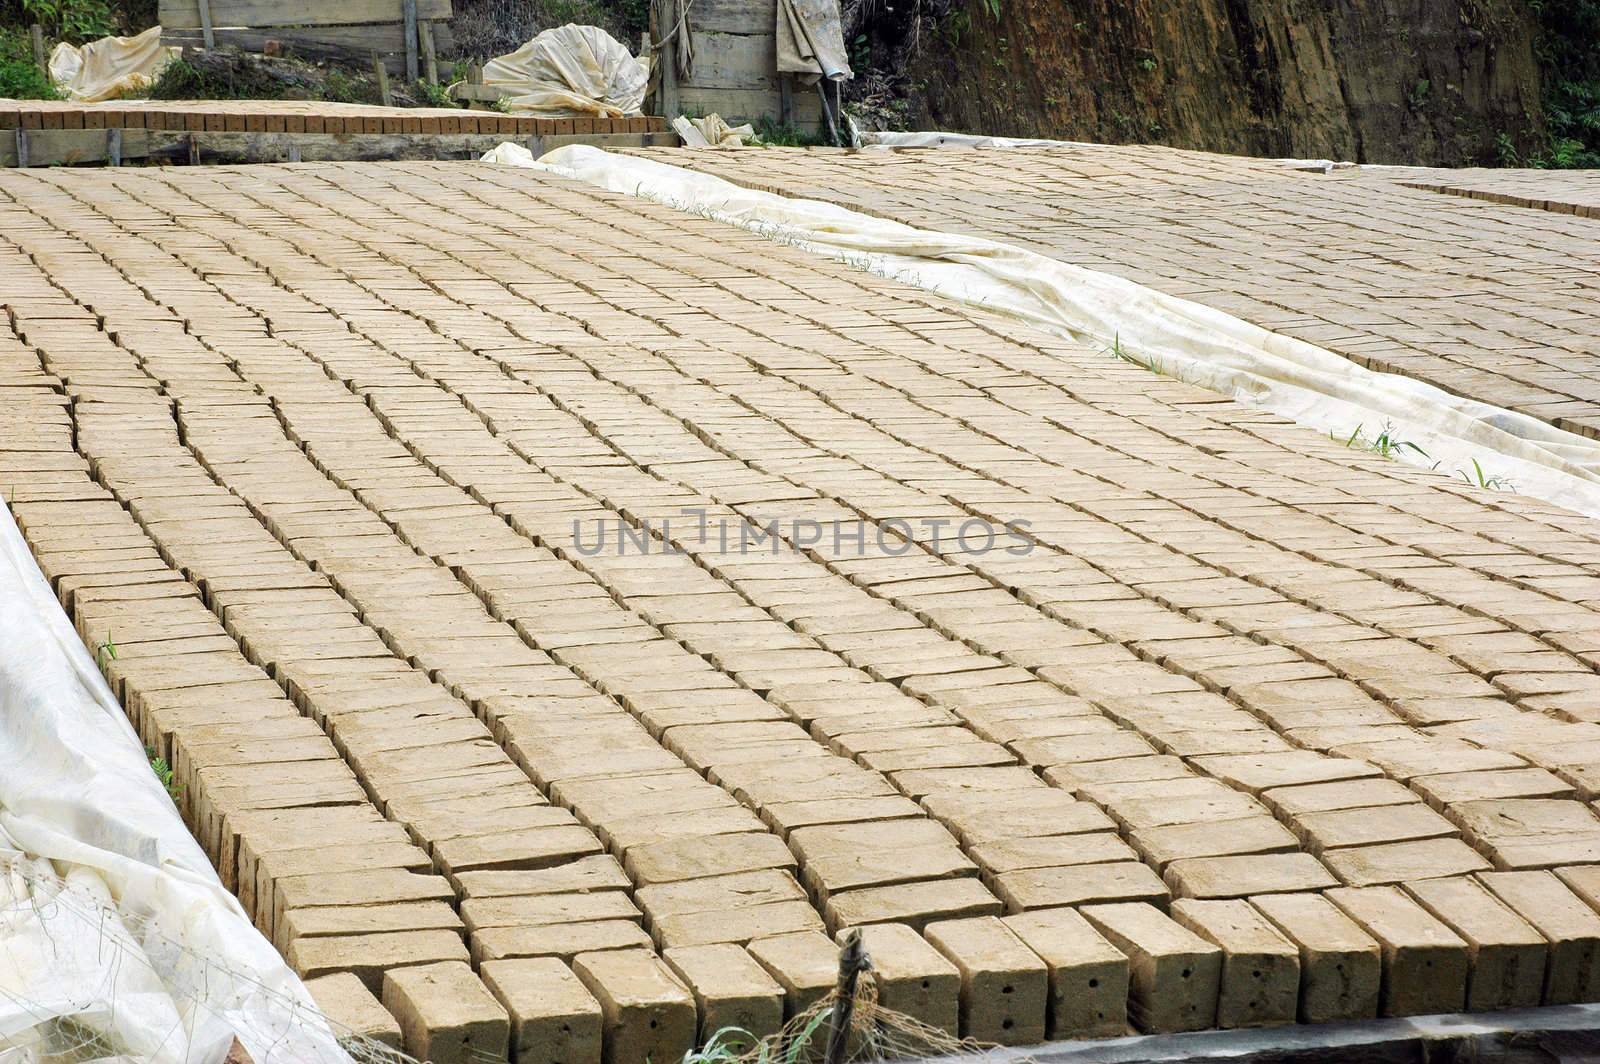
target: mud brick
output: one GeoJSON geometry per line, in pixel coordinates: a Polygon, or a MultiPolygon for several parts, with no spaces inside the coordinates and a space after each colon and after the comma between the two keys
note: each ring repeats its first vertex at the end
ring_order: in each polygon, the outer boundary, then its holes
{"type": "Polygon", "coordinates": [[[1138,855],[1112,831],[1099,833],[1035,838],[1015,838],[971,846],[968,851],[982,869],[985,883],[994,890],[993,877],[999,874],[1026,869],[1057,867],[1075,864],[1098,864],[1138,860],[1138,855]]]}
{"type": "Polygon", "coordinates": [[[1576,795],[1570,784],[1540,767],[1492,771],[1466,772],[1417,776],[1411,782],[1411,787],[1435,808],[1441,810],[1456,803],[1488,799],[1531,798],[1570,799],[1576,795]]]}
{"type": "Polygon", "coordinates": [[[1045,962],[1049,975],[1049,996],[1046,1037],[1052,1039],[1117,1036],[1126,1032],[1130,975],[1128,959],[1074,910],[1063,908],[1031,912],[1004,917],[1003,921],[1017,937],[1045,962]]]}
{"type": "Polygon", "coordinates": [[[529,870],[464,872],[453,877],[464,896],[471,897],[492,897],[628,890],[632,885],[619,863],[609,855],[594,855],[545,869],[529,870]]]}
{"type": "Polygon", "coordinates": [[[795,856],[780,839],[768,834],[738,834],[708,838],[675,840],[631,849],[626,856],[624,866],[631,878],[641,886],[772,868],[795,869],[795,856]]]}
{"type": "Polygon", "coordinates": [[[644,1060],[666,1061],[679,1059],[695,1045],[697,1030],[696,1004],[691,994],[661,959],[644,950],[619,950],[582,954],[573,959],[573,971],[600,1004],[603,1018],[603,1060],[610,1064],[630,1064],[644,1060]]]}
{"type": "Polygon", "coordinates": [[[1301,982],[1299,950],[1262,915],[1245,901],[1201,901],[1181,899],[1172,904],[1171,917],[1194,933],[1222,949],[1223,954],[1217,1022],[1220,1027],[1245,1027],[1295,1022],[1301,982]]]}
{"type": "Polygon", "coordinates": [[[468,953],[458,934],[448,929],[389,933],[303,938],[290,943],[287,958],[290,965],[304,980],[339,972],[350,972],[358,976],[371,992],[381,995],[384,973],[388,970],[409,965],[423,965],[439,962],[468,960],[468,953]]]}
{"type": "Polygon", "coordinates": [[[1307,849],[1314,854],[1345,847],[1427,839],[1456,837],[1455,826],[1421,802],[1409,804],[1338,810],[1301,814],[1296,818],[1295,826],[1307,849]]]}
{"type": "Polygon", "coordinates": [[[949,768],[910,770],[894,773],[892,777],[894,786],[908,797],[919,800],[937,794],[1007,793],[1021,789],[1042,788],[1046,786],[1032,770],[1021,766],[999,766],[975,768],[949,768]]]}
{"type": "Polygon", "coordinates": [[[1396,887],[1381,886],[1364,888],[1337,888],[1324,894],[1378,942],[1382,950],[1384,973],[1379,1012],[1386,1016],[1407,1016],[1460,1011],[1466,999],[1469,960],[1467,943],[1396,887]]]}
{"type": "Polygon", "coordinates": [[[963,845],[969,847],[982,843],[1011,839],[1067,835],[1110,830],[1113,824],[1095,804],[1078,801],[1068,794],[1054,789],[1026,790],[1002,802],[981,794],[934,794],[925,798],[922,803],[929,813],[957,835],[963,845]]]}
{"type": "Polygon", "coordinates": [[[1303,853],[1284,853],[1177,860],[1167,867],[1164,878],[1175,896],[1204,899],[1238,898],[1256,894],[1285,893],[1324,889],[1337,885],[1337,880],[1311,855],[1303,853]]]}
{"type": "Polygon", "coordinates": [[[783,1025],[784,991],[743,948],[730,943],[666,949],[662,957],[678,978],[693,994],[699,1018],[698,1043],[705,1044],[714,1033],[725,1028],[735,1028],[759,1039],[775,1034],[783,1025]]]}
{"type": "Polygon", "coordinates": [[[1347,758],[1325,756],[1311,751],[1297,750],[1275,753],[1206,757],[1196,758],[1193,764],[1204,772],[1256,794],[1279,787],[1381,776],[1380,770],[1372,765],[1347,758]]]}
{"type": "Polygon", "coordinates": [[[930,920],[1000,914],[1002,905],[977,879],[960,878],[860,889],[830,896],[824,908],[824,917],[830,932],[867,923],[902,922],[920,930],[930,920]]]}
{"type": "Polygon", "coordinates": [[[1090,864],[1018,870],[993,876],[995,890],[1004,901],[1009,913],[1059,906],[1121,901],[1146,901],[1164,905],[1169,897],[1168,889],[1159,876],[1141,861],[1123,861],[1106,864],[1090,864]]]}
{"type": "Polygon", "coordinates": [[[885,923],[858,928],[865,950],[871,959],[880,1005],[955,1036],[959,1035],[961,974],[949,960],[912,929],[904,925],[885,923]]]}
{"type": "Polygon", "coordinates": [[[570,893],[468,898],[461,903],[461,916],[470,931],[493,927],[533,927],[547,924],[619,919],[639,921],[642,916],[627,895],[620,891],[603,891],[595,893],[570,893]]]}
{"type": "Polygon", "coordinates": [[[823,923],[817,912],[807,901],[782,901],[772,903],[746,906],[721,912],[678,913],[652,920],[652,935],[662,948],[677,946],[698,946],[722,943],[745,943],[754,939],[807,930],[822,930],[823,923]]]}
{"type": "Polygon", "coordinates": [[[1217,784],[1212,792],[1163,798],[1155,797],[1120,802],[1107,810],[1125,829],[1134,830],[1181,824],[1211,823],[1242,819],[1266,814],[1266,809],[1254,798],[1217,784]]]}
{"type": "Polygon", "coordinates": [[[602,1014],[600,1004],[563,962],[547,957],[486,962],[479,970],[484,983],[508,1014],[511,1058],[521,1064],[599,1064],[602,1054],[602,1014]]]}
{"type": "Polygon", "coordinates": [[[1600,915],[1549,871],[1479,873],[1478,878],[1486,888],[1544,936],[1549,944],[1548,965],[1544,982],[1543,1003],[1562,1004],[1600,1000],[1600,915]]]}
{"type": "Polygon", "coordinates": [[[1431,914],[1442,921],[1468,944],[1470,965],[1466,1007],[1471,1011],[1538,1005],[1541,998],[1548,951],[1544,937],[1472,879],[1461,877],[1404,884],[1402,888],[1431,914]]]}
{"type": "Polygon", "coordinates": [[[1138,829],[1129,833],[1130,840],[1143,858],[1161,870],[1175,860],[1260,853],[1285,853],[1300,849],[1294,834],[1270,816],[1255,816],[1217,822],[1178,824],[1138,829]]]}
{"type": "Polygon", "coordinates": [[[494,1059],[507,1058],[509,1046],[509,1016],[466,963],[442,963],[394,969],[385,973],[383,983],[383,1004],[399,1021],[406,1050],[415,1057],[439,1064],[468,1064],[486,1057],[494,1059]]]}
{"type": "Polygon", "coordinates": [[[1152,780],[1177,779],[1194,775],[1181,759],[1170,755],[1155,755],[1049,767],[1041,773],[1047,782],[1070,792],[1078,793],[1082,787],[1092,784],[1152,780]]]}
{"type": "Polygon", "coordinates": [[[823,933],[808,931],[752,941],[747,947],[748,952],[774,979],[784,990],[785,1021],[805,1012],[832,991],[836,983],[838,963],[838,947],[823,933]]]}
{"type": "Polygon", "coordinates": [[[1021,1045],[1044,1040],[1049,976],[1044,962],[997,917],[984,917],[931,923],[924,932],[929,942],[955,964],[961,974],[960,1015],[963,1036],[1000,1044],[1021,1045]]]}
{"type": "Polygon", "coordinates": [[[1275,788],[1261,793],[1261,800],[1281,816],[1296,817],[1304,814],[1416,803],[1419,796],[1401,784],[1384,778],[1362,778],[1353,780],[1275,788]]]}
{"type": "Polygon", "coordinates": [[[601,853],[602,847],[593,834],[581,826],[573,825],[524,829],[507,833],[449,839],[438,843],[433,847],[435,856],[448,876],[472,871],[539,869],[564,864],[574,859],[601,853]]]}
{"type": "Polygon", "coordinates": [[[1474,850],[1458,839],[1440,838],[1436,839],[1353,847],[1324,852],[1323,862],[1345,884],[1351,886],[1367,886],[1398,883],[1421,878],[1435,878],[1466,874],[1490,868],[1490,864],[1474,850]]]}
{"type": "Polygon", "coordinates": [[[306,987],[318,1009],[330,1020],[355,1034],[386,1046],[398,1052],[402,1047],[402,1033],[398,1022],[357,976],[346,971],[308,980],[306,987]]]}
{"type": "Polygon", "coordinates": [[[1079,913],[1130,961],[1129,1017],[1138,1029],[1149,1034],[1206,1029],[1215,1023],[1221,983],[1222,951],[1170,919],[1152,905],[1136,903],[1084,907],[1079,913]]]}
{"type": "Polygon", "coordinates": [[[471,956],[478,965],[495,960],[531,957],[556,957],[566,961],[581,953],[615,949],[652,948],[652,942],[649,936],[635,921],[616,919],[575,923],[538,925],[533,927],[498,927],[481,929],[471,936],[471,956]]]}
{"type": "Polygon", "coordinates": [[[774,831],[785,837],[795,829],[812,826],[888,820],[920,816],[923,809],[900,794],[857,798],[828,798],[811,801],[780,802],[764,806],[759,812],[764,823],[774,831]]]}
{"type": "Polygon", "coordinates": [[[639,888],[634,896],[652,920],[674,915],[710,912],[727,912],[737,908],[805,900],[806,894],[787,871],[769,869],[757,871],[683,880],[639,888]]]}
{"type": "Polygon", "coordinates": [[[1375,1018],[1377,1014],[1382,973],[1382,956],[1379,944],[1323,896],[1316,894],[1281,894],[1252,897],[1249,902],[1299,948],[1301,981],[1298,1015],[1301,1022],[1314,1023],[1375,1018]]]}
{"type": "Polygon", "coordinates": [[[324,935],[346,935],[414,930],[447,929],[462,933],[462,920],[450,906],[441,902],[418,901],[386,904],[306,907],[288,910],[275,927],[275,944],[283,951],[297,938],[324,935]]]}

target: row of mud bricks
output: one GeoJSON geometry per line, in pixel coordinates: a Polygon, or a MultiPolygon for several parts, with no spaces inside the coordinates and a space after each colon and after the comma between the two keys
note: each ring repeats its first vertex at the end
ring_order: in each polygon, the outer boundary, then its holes
{"type": "MultiPolygon", "coordinates": [[[[45,371],[32,348],[14,340],[0,348],[0,471],[29,545],[148,745],[175,766],[184,817],[251,917],[301,972],[328,1014],[354,1029],[434,1061],[669,1061],[724,1025],[770,1034],[833,987],[840,931],[862,925],[882,1004],[949,1032],[995,1043],[1504,1007],[1600,999],[1600,868],[1496,872],[1367,888],[1336,888],[1170,901],[1160,883],[1101,888],[1136,900],[1064,907],[961,875],[830,895],[820,871],[831,861],[950,862],[927,829],[951,830],[962,851],[1106,845],[1104,814],[1058,789],[1016,782],[1014,767],[900,773],[895,794],[785,771],[766,760],[753,775],[728,762],[709,772],[744,804],[715,801],[702,774],[615,749],[602,729],[591,750],[515,765],[486,736],[475,764],[439,758],[436,732],[416,727],[413,709],[447,693],[383,651],[364,670],[284,668],[284,639],[326,644],[337,625],[308,625],[322,582],[307,571],[244,565],[256,519],[220,496],[179,516],[164,511],[164,500],[193,499],[164,419],[142,426],[137,407],[166,400],[119,384],[110,395],[45,371]],[[104,484],[115,475],[75,451],[73,430],[94,432],[94,409],[116,414],[121,454],[160,464],[154,490],[125,506],[104,484]],[[152,534],[174,521],[198,522],[219,564],[197,583],[152,534]],[[673,838],[660,821],[751,817],[759,829],[673,838]],[[946,825],[893,819],[895,808],[916,801],[946,825]],[[294,622],[275,628],[248,623],[263,611],[294,622]],[[267,588],[296,592],[263,606],[253,594],[267,588]],[[779,801],[786,781],[811,799],[779,801]],[[529,801],[529,774],[550,801],[529,801]]],[[[1173,781],[1109,780],[1132,793],[1166,794],[1173,781]]],[[[481,713],[494,700],[456,687],[481,713]]],[[[696,709],[661,702],[661,720],[696,709]]]]}
{"type": "MultiPolygon", "coordinates": [[[[958,652],[942,638],[877,664],[877,682],[799,639],[864,604],[847,583],[801,592],[795,560],[721,569],[729,585],[781,584],[807,612],[786,626],[686,561],[559,557],[550,550],[577,517],[611,512],[505,449],[517,434],[592,462],[618,503],[649,513],[659,486],[614,460],[575,420],[444,338],[396,328],[391,344],[469,396],[501,433],[346,323],[384,337],[396,314],[333,282],[344,318],[273,285],[228,282],[271,311],[271,330],[151,239],[92,227],[98,252],[37,220],[62,204],[44,201],[0,228],[29,249],[0,256],[0,290],[12,301],[0,340],[0,467],[27,540],[147,745],[176,766],[183,814],[228,886],[337,1019],[433,1059],[668,1061],[705,1033],[732,1024],[763,1034],[831,987],[839,931],[865,925],[883,1005],[980,1040],[1018,1042],[1092,1035],[1583,1000],[1597,993],[1598,888],[1589,869],[1495,872],[1455,831],[1499,822],[1428,771],[1501,768],[1560,783],[1514,758],[1426,746],[1403,771],[1429,802],[1365,762],[1291,749],[1224,701],[1093,638],[1071,660],[1077,675],[1131,688],[1123,712],[1165,733],[1163,752],[1027,672],[981,663],[1016,682],[974,687],[919,660],[958,652]],[[1352,884],[1381,859],[1445,879],[1352,884]],[[1228,723],[1241,744],[1218,751],[1198,731],[1228,723]],[[851,694],[819,699],[827,676],[851,694]],[[427,466],[401,440],[428,441],[427,466]]],[[[1005,632],[1061,654],[1065,631],[1009,604],[1005,632]]],[[[592,381],[554,352],[522,354],[501,357],[592,381]]],[[[996,592],[965,609],[992,629],[1010,600],[996,592]]],[[[1277,710],[1325,725],[1326,704],[1302,695],[1277,710]]],[[[214,247],[205,267],[224,279],[252,276],[214,247]]],[[[424,286],[400,285],[411,305],[446,315],[424,286]]],[[[879,602],[886,623],[920,628],[879,602]]],[[[193,237],[159,231],[181,253],[193,237]]]]}

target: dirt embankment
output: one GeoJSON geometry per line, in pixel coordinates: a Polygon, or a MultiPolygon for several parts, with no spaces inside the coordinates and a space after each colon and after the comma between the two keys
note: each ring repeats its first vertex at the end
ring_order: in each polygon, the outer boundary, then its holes
{"type": "Polygon", "coordinates": [[[923,27],[921,46],[906,68],[927,127],[1118,142],[1143,141],[1254,155],[1334,157],[1359,161],[1449,165],[1496,161],[1541,139],[1539,70],[1534,47],[1537,26],[1529,5],[1514,0],[958,0],[952,12],[923,27]]]}

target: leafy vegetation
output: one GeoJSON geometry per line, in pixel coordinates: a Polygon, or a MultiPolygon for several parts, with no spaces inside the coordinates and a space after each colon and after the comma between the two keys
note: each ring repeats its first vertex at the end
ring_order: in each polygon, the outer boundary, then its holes
{"type": "Polygon", "coordinates": [[[34,61],[30,39],[26,30],[13,30],[0,28],[0,98],[31,99],[54,99],[57,94],[48,79],[34,61]]]}
{"type": "Polygon", "coordinates": [[[181,803],[183,795],[183,787],[176,782],[174,771],[165,759],[156,755],[156,751],[151,747],[146,747],[145,751],[152,770],[173,802],[177,804],[181,803]]]}
{"type": "Polygon", "coordinates": [[[1365,450],[1385,459],[1393,459],[1408,450],[1424,458],[1429,457],[1426,451],[1414,442],[1397,439],[1394,435],[1394,426],[1386,422],[1376,437],[1368,437],[1364,430],[1364,425],[1358,425],[1347,439],[1330,433],[1330,438],[1337,442],[1341,442],[1348,448],[1365,450]]]}
{"type": "Polygon", "coordinates": [[[117,12],[110,0],[0,0],[0,24],[21,27],[26,35],[26,27],[34,23],[40,24],[47,40],[66,40],[76,44],[110,35],[119,29],[117,12]]]}
{"type": "Polygon", "coordinates": [[[1538,48],[1544,84],[1544,108],[1548,139],[1547,151],[1526,159],[1525,166],[1564,168],[1600,168],[1600,0],[1530,0],[1540,20],[1541,32],[1538,48]]]}
{"type": "Polygon", "coordinates": [[[800,147],[820,146],[829,142],[820,132],[803,130],[791,125],[776,123],[770,116],[762,116],[755,124],[756,134],[762,144],[767,146],[800,147]]]}

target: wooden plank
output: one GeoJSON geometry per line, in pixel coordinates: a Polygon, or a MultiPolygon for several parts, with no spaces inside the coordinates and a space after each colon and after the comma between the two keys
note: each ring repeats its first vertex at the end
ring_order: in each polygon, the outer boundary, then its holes
{"type": "Polygon", "coordinates": [[[694,6],[690,9],[689,22],[696,35],[696,45],[701,32],[772,35],[775,31],[777,12],[777,0],[694,0],[694,6]]]}
{"type": "MultiPolygon", "coordinates": [[[[236,46],[244,51],[262,53],[268,41],[275,41],[284,52],[301,59],[365,63],[373,50],[383,54],[391,74],[398,76],[404,73],[404,51],[403,28],[399,22],[387,25],[306,27],[277,29],[216,28],[213,35],[220,46],[236,46]]],[[[162,40],[165,45],[183,47],[204,47],[200,29],[163,29],[162,40]]],[[[445,25],[431,25],[430,32],[436,52],[448,53],[454,47],[453,36],[445,25]]]]}
{"type": "Polygon", "coordinates": [[[406,75],[408,85],[414,85],[419,80],[419,66],[417,44],[417,24],[418,26],[416,0],[402,0],[403,12],[403,36],[405,41],[406,75]]]}
{"type": "Polygon", "coordinates": [[[202,35],[205,48],[209,50],[215,48],[215,37],[209,0],[196,0],[198,14],[202,31],[202,35]]]}
{"type": "Polygon", "coordinates": [[[437,84],[438,80],[437,63],[433,28],[433,23],[426,21],[421,21],[418,26],[424,71],[427,81],[432,84],[437,84]]]}
{"type": "MultiPolygon", "coordinates": [[[[403,20],[402,0],[341,0],[337,3],[311,4],[290,0],[209,0],[211,21],[214,27],[244,27],[257,28],[289,26],[348,25],[368,23],[399,23],[403,20]]],[[[159,22],[165,28],[182,29],[203,27],[198,0],[159,0],[159,22]]],[[[452,14],[450,0],[417,0],[417,18],[446,21],[452,14]]]]}
{"type": "Polygon", "coordinates": [[[774,34],[733,34],[709,32],[696,35],[694,70],[691,80],[680,84],[680,90],[713,88],[779,90],[779,80],[776,68],[776,47],[774,34]]]}
{"type": "MultiPolygon", "coordinates": [[[[662,114],[670,120],[681,113],[682,104],[680,98],[676,57],[677,41],[675,37],[665,40],[657,56],[660,72],[659,102],[662,114]]],[[[677,16],[677,0],[662,0],[660,7],[660,16],[663,21],[656,29],[665,38],[675,25],[677,16]]]]}
{"type": "Polygon", "coordinates": [[[32,50],[35,63],[48,80],[49,70],[44,45],[42,26],[38,23],[33,23],[30,27],[30,34],[32,50]]]}
{"type": "MultiPolygon", "coordinates": [[[[679,95],[683,111],[695,110],[703,114],[717,113],[734,126],[747,121],[753,122],[764,116],[777,119],[781,112],[781,94],[776,87],[770,90],[744,89],[707,89],[685,86],[679,95]]],[[[794,95],[794,123],[798,129],[816,131],[821,129],[822,117],[819,99],[814,91],[803,91],[794,95]]]]}
{"type": "Polygon", "coordinates": [[[112,160],[146,156],[149,146],[149,133],[141,129],[106,130],[102,129],[61,129],[57,130],[16,130],[14,136],[0,136],[0,166],[49,166],[107,162],[112,160]]]}
{"type": "Polygon", "coordinates": [[[393,102],[388,79],[387,69],[381,57],[375,52],[371,55],[371,60],[377,80],[378,89],[382,105],[386,107],[392,106],[393,102]]]}

